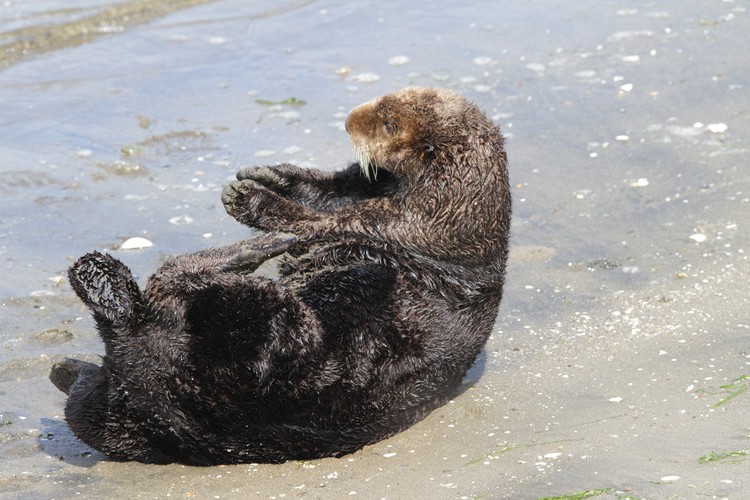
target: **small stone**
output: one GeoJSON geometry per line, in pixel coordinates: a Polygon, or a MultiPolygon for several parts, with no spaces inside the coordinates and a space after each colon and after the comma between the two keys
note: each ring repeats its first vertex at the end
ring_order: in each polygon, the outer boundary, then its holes
{"type": "Polygon", "coordinates": [[[712,123],[707,126],[707,128],[710,132],[715,133],[721,133],[725,132],[728,128],[728,126],[724,123],[712,123]]]}
{"type": "Polygon", "coordinates": [[[699,243],[706,241],[707,238],[705,234],[699,233],[697,233],[690,236],[689,239],[699,243]]]}
{"type": "Polygon", "coordinates": [[[48,346],[62,344],[71,341],[74,337],[72,333],[66,330],[52,328],[50,329],[46,329],[38,333],[34,336],[37,341],[48,346]]]}
{"type": "Polygon", "coordinates": [[[351,73],[352,69],[348,66],[343,66],[338,68],[335,72],[340,76],[344,76],[345,77],[349,75],[351,73]]]}

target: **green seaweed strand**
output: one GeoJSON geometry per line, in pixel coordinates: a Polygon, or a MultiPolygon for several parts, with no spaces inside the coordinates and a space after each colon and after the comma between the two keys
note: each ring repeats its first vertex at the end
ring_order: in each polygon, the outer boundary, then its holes
{"type": "Polygon", "coordinates": [[[301,106],[307,104],[304,100],[295,97],[291,97],[284,100],[278,101],[274,101],[263,99],[256,99],[255,102],[262,105],[280,105],[301,106]]]}
{"type": "Polygon", "coordinates": [[[740,458],[734,461],[738,462],[742,461],[750,452],[750,450],[739,450],[735,451],[725,452],[720,452],[712,451],[710,454],[699,457],[699,463],[703,464],[717,462],[731,458],[740,458]]]}
{"type": "Polygon", "coordinates": [[[614,488],[603,488],[605,489],[587,490],[570,494],[560,496],[548,497],[543,497],[538,500],[577,500],[594,497],[608,493],[612,493],[614,490],[614,488]]]}
{"type": "Polygon", "coordinates": [[[750,376],[748,375],[742,375],[736,379],[730,384],[720,386],[720,388],[730,392],[729,394],[716,403],[711,406],[711,408],[717,408],[727,403],[748,390],[748,384],[743,381],[747,380],[750,376]]]}

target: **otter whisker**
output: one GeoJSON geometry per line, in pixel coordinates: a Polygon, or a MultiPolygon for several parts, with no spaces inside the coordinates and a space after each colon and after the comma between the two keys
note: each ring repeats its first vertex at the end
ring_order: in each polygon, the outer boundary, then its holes
{"type": "Polygon", "coordinates": [[[369,181],[377,180],[378,167],[377,164],[371,161],[371,156],[365,151],[358,149],[357,148],[355,152],[362,172],[369,181]]]}
{"type": "Polygon", "coordinates": [[[378,169],[378,165],[374,163],[369,163],[368,168],[370,171],[372,175],[372,180],[377,180],[378,169]]]}

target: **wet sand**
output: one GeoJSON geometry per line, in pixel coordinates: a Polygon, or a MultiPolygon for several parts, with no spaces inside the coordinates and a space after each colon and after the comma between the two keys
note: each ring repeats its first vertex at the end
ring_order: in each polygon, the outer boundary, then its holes
{"type": "Polygon", "coordinates": [[[19,45],[48,24],[111,31],[75,44],[63,43],[5,61],[0,74],[0,267],[0,498],[190,497],[195,498],[582,498],[745,498],[750,492],[750,299],[745,288],[750,279],[749,79],[750,5],[746,2],[586,2],[570,6],[549,1],[411,5],[219,0],[127,22],[105,14],[112,5],[102,1],[72,2],[68,13],[43,2],[0,5],[0,43],[19,45]],[[377,96],[411,84],[453,87],[480,105],[507,133],[514,197],[513,247],[504,299],[492,338],[465,381],[462,393],[412,429],[341,459],[202,468],[113,462],[76,441],[62,419],[64,396],[46,379],[51,364],[67,355],[95,361],[103,350],[87,312],[68,287],[64,270],[81,254],[95,249],[111,251],[133,268],[141,284],[166,256],[232,242],[250,234],[226,215],[218,197],[222,186],[242,166],[287,161],[331,170],[353,158],[342,123],[349,108],[377,96]],[[136,235],[154,243],[143,250],[120,250],[121,243],[136,235]]]}

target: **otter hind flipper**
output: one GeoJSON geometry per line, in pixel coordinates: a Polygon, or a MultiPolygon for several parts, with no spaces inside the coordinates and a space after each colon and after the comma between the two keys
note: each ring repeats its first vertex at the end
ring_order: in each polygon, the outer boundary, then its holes
{"type": "Polygon", "coordinates": [[[104,320],[116,327],[127,327],[136,315],[136,305],[143,302],[143,297],[128,267],[112,256],[95,252],[82,256],[69,270],[68,275],[71,285],[78,296],[94,313],[97,322],[104,320]]]}
{"type": "Polygon", "coordinates": [[[96,364],[75,359],[68,358],[63,361],[54,364],[50,370],[49,379],[59,390],[69,396],[72,387],[82,375],[85,379],[98,371],[101,368],[96,364]]]}

